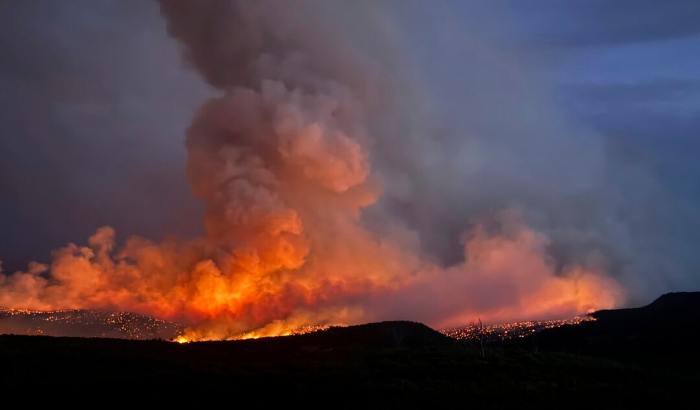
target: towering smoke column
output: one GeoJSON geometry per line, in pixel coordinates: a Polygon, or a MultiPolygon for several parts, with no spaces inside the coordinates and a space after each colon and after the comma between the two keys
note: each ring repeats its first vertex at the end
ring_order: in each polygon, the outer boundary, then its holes
{"type": "Polygon", "coordinates": [[[303,325],[348,324],[391,319],[418,320],[436,327],[458,326],[479,318],[488,321],[541,318],[579,314],[589,309],[610,308],[621,300],[618,284],[598,271],[576,265],[556,269],[547,254],[548,237],[526,226],[519,212],[505,209],[488,216],[489,223],[477,219],[464,236],[464,261],[446,266],[425,255],[420,234],[386,212],[382,224],[365,218],[366,211],[376,207],[382,196],[384,176],[373,164],[373,151],[385,139],[395,140],[401,108],[398,83],[390,69],[352,40],[351,28],[330,17],[339,11],[326,2],[160,0],[161,14],[167,20],[168,33],[182,45],[184,57],[221,94],[201,107],[186,133],[187,173],[194,194],[206,201],[205,237],[191,241],[172,240],[156,243],[134,236],[117,250],[114,230],[102,227],[88,241],[88,246],[69,245],[54,252],[52,264],[31,263],[27,271],[0,276],[0,305],[35,309],[88,308],[129,310],[189,323],[188,339],[232,339],[248,332],[275,335],[303,325]]]}

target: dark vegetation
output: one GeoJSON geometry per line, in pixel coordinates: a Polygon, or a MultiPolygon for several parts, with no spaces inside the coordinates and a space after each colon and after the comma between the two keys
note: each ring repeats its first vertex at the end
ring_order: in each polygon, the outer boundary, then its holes
{"type": "Polygon", "coordinates": [[[452,339],[420,323],[402,321],[382,322],[327,330],[304,335],[237,341],[203,342],[180,344],[162,340],[142,340],[6,335],[0,335],[0,386],[7,395],[30,391],[36,394],[22,397],[30,403],[44,402],[85,405],[97,402],[113,405],[154,404],[172,406],[268,407],[274,405],[308,408],[384,408],[389,409],[454,407],[480,409],[551,408],[625,409],[660,405],[667,409],[693,402],[700,383],[698,342],[700,334],[700,292],[667,294],[643,308],[601,311],[594,314],[598,320],[543,331],[527,338],[488,343],[484,348],[470,341],[452,339]]]}

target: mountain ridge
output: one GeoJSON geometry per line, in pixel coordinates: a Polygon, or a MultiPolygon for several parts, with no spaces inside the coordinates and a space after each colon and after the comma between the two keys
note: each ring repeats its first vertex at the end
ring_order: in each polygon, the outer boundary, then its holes
{"type": "Polygon", "coordinates": [[[560,407],[610,409],[634,408],[656,402],[678,408],[694,398],[700,380],[699,322],[683,327],[670,327],[658,334],[646,328],[616,327],[619,322],[652,311],[666,312],[658,319],[665,324],[664,317],[687,311],[683,297],[694,307],[696,295],[667,296],[646,310],[634,308],[621,313],[604,313],[596,320],[544,330],[527,337],[499,342],[462,341],[451,338],[421,323],[408,321],[389,321],[330,328],[311,333],[281,337],[225,341],[201,341],[181,344],[159,339],[142,340],[18,335],[0,335],[0,386],[12,392],[29,388],[41,390],[41,397],[54,405],[74,403],[85,391],[102,392],[114,404],[133,405],[134,400],[162,405],[220,405],[228,400],[250,400],[259,405],[286,405],[301,403],[308,408],[388,408],[419,409],[467,404],[482,409],[526,408],[537,409],[560,407]]]}

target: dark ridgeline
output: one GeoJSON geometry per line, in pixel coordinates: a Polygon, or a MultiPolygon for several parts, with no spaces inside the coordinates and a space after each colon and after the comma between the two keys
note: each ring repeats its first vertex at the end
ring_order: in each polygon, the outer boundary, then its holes
{"type": "Polygon", "coordinates": [[[408,321],[391,321],[330,329],[302,335],[233,341],[199,342],[180,344],[158,339],[148,340],[5,335],[0,335],[0,387],[12,393],[29,387],[43,394],[32,398],[57,404],[77,402],[92,394],[114,405],[151,404],[174,406],[246,406],[265,407],[271,405],[308,408],[431,408],[452,407],[484,409],[529,409],[570,408],[621,409],[660,404],[670,408],[694,399],[700,377],[697,342],[700,323],[700,292],[665,294],[649,305],[639,308],[600,311],[593,314],[598,320],[544,330],[528,337],[487,343],[483,348],[464,340],[453,339],[422,324],[408,321]]]}
{"type": "Polygon", "coordinates": [[[350,348],[359,348],[382,349],[393,348],[424,349],[443,348],[455,345],[455,340],[423,324],[410,321],[387,321],[385,322],[371,323],[346,327],[332,327],[326,330],[307,334],[288,340],[277,338],[267,338],[272,342],[282,342],[286,345],[293,344],[306,346],[313,345],[321,349],[350,348]]]}
{"type": "Polygon", "coordinates": [[[629,356],[636,356],[685,359],[697,356],[698,346],[700,339],[700,292],[678,292],[664,294],[648,305],[641,307],[598,311],[591,314],[596,320],[584,322],[578,325],[568,325],[543,331],[527,339],[518,339],[502,342],[503,347],[525,346],[534,343],[540,348],[557,351],[568,351],[610,357],[623,358],[629,356]]]}
{"type": "Polygon", "coordinates": [[[700,325],[700,292],[676,292],[662,295],[650,304],[642,307],[612,310],[602,310],[591,314],[603,323],[608,323],[622,330],[638,330],[650,332],[661,330],[672,331],[683,331],[700,325]]]}

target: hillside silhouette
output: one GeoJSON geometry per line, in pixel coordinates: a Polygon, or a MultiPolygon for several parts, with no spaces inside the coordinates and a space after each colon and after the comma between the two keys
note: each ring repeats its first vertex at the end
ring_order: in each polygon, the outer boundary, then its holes
{"type": "Polygon", "coordinates": [[[32,403],[72,404],[98,394],[113,405],[152,404],[171,406],[270,406],[290,406],[308,408],[431,408],[457,405],[485,409],[523,408],[527,409],[570,408],[625,409],[656,403],[678,407],[693,397],[700,379],[697,349],[700,305],[700,293],[667,293],[649,305],[639,308],[593,312],[596,320],[544,330],[528,337],[477,346],[471,341],[453,339],[418,322],[390,321],[345,327],[335,327],[308,334],[247,340],[176,343],[162,339],[142,340],[14,335],[0,335],[0,385],[8,392],[24,391],[29,387],[42,393],[32,396],[32,403]]]}
{"type": "Polygon", "coordinates": [[[599,323],[614,327],[622,331],[630,330],[635,331],[652,332],[661,330],[672,331],[683,331],[689,328],[697,327],[700,323],[700,292],[676,292],[664,294],[648,305],[642,307],[612,310],[603,310],[592,313],[592,316],[599,320],[599,323]]]}
{"type": "Polygon", "coordinates": [[[578,325],[567,325],[557,328],[544,330],[526,339],[503,341],[502,346],[506,348],[529,346],[534,343],[540,348],[556,351],[567,351],[607,357],[656,357],[677,360],[697,357],[697,346],[700,339],[700,292],[676,292],[662,295],[648,305],[634,308],[602,310],[590,314],[597,320],[584,322],[578,325]]]}

